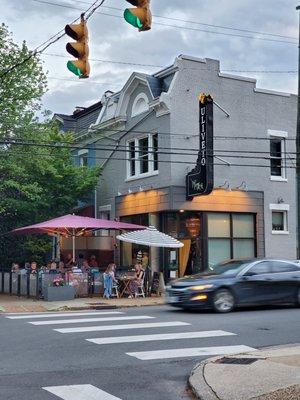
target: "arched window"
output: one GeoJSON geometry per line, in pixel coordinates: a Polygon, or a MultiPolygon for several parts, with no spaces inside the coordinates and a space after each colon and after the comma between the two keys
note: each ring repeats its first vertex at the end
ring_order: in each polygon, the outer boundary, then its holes
{"type": "Polygon", "coordinates": [[[131,116],[133,117],[143,113],[149,110],[148,99],[148,98],[144,93],[140,93],[135,99],[133,103],[131,116]]]}

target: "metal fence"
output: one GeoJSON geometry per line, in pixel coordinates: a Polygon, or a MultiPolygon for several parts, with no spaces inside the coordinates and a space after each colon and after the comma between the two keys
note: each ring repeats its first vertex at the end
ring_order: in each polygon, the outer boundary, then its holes
{"type": "Polygon", "coordinates": [[[26,270],[22,270],[18,273],[13,272],[9,272],[2,270],[0,273],[0,293],[12,295],[32,297],[39,299],[44,299],[45,287],[54,286],[53,281],[61,277],[64,281],[64,285],[74,287],[75,293],[75,297],[85,297],[103,294],[103,273],[83,273],[71,272],[63,274],[50,274],[47,272],[42,272],[40,271],[36,274],[29,274],[26,270]]]}

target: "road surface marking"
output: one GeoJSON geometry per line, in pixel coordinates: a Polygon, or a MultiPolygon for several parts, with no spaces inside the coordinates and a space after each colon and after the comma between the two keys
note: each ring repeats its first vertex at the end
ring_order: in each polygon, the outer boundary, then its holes
{"type": "Polygon", "coordinates": [[[108,393],[103,391],[92,385],[70,385],[68,386],[59,386],[43,387],[44,390],[47,391],[64,400],[122,400],[108,393]]]}
{"type": "Polygon", "coordinates": [[[79,333],[84,332],[103,331],[118,330],[141,329],[153,328],[166,327],[183,326],[192,325],[189,323],[177,321],[173,321],[175,322],[155,323],[148,323],[121,325],[96,326],[86,327],[67,328],[59,329],[55,329],[53,330],[62,333],[79,333]]]}
{"type": "Polygon", "coordinates": [[[128,343],[137,342],[158,341],[171,340],[184,339],[205,338],[225,336],[231,336],[236,334],[224,331],[218,330],[216,331],[189,332],[177,333],[160,334],[146,335],[128,336],[116,337],[112,337],[89,339],[85,339],[88,341],[97,344],[107,344],[128,343]]]}
{"type": "Polygon", "coordinates": [[[188,348],[165,350],[151,351],[141,352],[125,353],[128,355],[136,358],[142,360],[154,360],[163,359],[178,358],[193,357],[211,355],[225,355],[241,353],[255,351],[256,349],[247,346],[241,345],[236,346],[232,346],[210,347],[188,348]]]}
{"type": "Polygon", "coordinates": [[[142,316],[134,316],[116,317],[94,318],[71,319],[56,320],[42,321],[28,322],[29,324],[36,325],[50,325],[65,324],[86,323],[94,322],[119,321],[132,320],[151,319],[155,319],[155,317],[150,316],[146,316],[140,315],[142,316]]]}
{"type": "Polygon", "coordinates": [[[102,311],[100,312],[89,312],[63,313],[65,312],[59,313],[31,314],[22,315],[14,316],[6,316],[6,318],[11,319],[30,319],[41,318],[62,317],[81,316],[102,315],[124,314],[123,312],[111,311],[102,311]]]}

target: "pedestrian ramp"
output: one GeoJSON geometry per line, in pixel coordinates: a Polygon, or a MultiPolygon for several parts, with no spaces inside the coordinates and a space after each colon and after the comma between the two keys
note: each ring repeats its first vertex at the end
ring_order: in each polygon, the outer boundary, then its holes
{"type": "MultiPolygon", "coordinates": [[[[234,333],[221,330],[196,330],[191,323],[179,320],[169,321],[161,320],[164,316],[156,313],[152,315],[142,315],[117,311],[96,311],[92,312],[84,312],[35,314],[7,315],[6,318],[31,325],[37,329],[47,328],[64,335],[72,335],[77,338],[78,333],[80,339],[98,346],[113,346],[113,351],[142,361],[165,360],[177,358],[202,357],[216,355],[227,355],[247,352],[256,350],[243,344],[228,342],[228,338],[238,336],[234,333]],[[179,346],[177,345],[187,340],[189,347],[179,346]],[[207,339],[211,339],[213,345],[207,347],[207,339]],[[136,351],[142,348],[138,343],[144,343],[143,351],[136,351]],[[178,346],[172,346],[173,342],[178,346]],[[91,335],[94,331],[96,335],[91,335]],[[205,346],[201,346],[202,342],[205,346]]],[[[95,390],[97,389],[85,388],[82,390],[95,390]]],[[[69,386],[66,393],[71,390],[69,386]]],[[[76,396],[71,400],[77,400],[76,396]]]]}
{"type": "Polygon", "coordinates": [[[43,387],[43,391],[44,390],[54,395],[59,399],[66,400],[88,400],[86,399],[95,400],[121,400],[121,399],[110,394],[90,384],[85,385],[73,385],[57,386],[43,387]]]}

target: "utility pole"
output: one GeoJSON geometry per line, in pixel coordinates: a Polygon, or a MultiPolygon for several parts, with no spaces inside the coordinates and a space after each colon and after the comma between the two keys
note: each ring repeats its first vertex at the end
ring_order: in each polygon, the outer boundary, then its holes
{"type": "MultiPolygon", "coordinates": [[[[300,203],[300,96],[300,40],[300,17],[299,19],[299,30],[298,53],[298,99],[297,116],[297,120],[296,143],[296,178],[297,196],[296,200],[297,214],[297,256],[300,260],[300,213],[299,209],[300,203]]],[[[296,9],[298,11],[300,10],[300,6],[297,6],[296,9]]]]}

